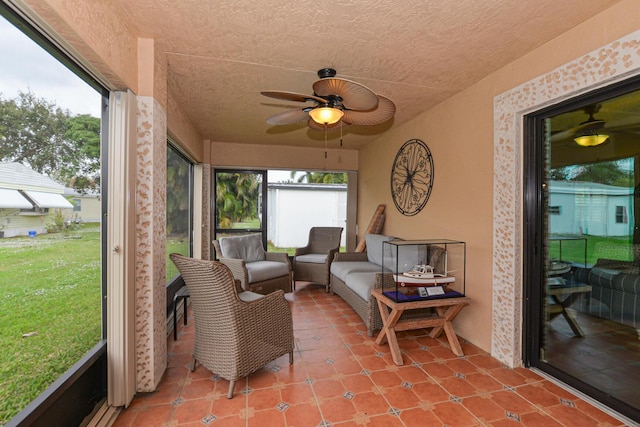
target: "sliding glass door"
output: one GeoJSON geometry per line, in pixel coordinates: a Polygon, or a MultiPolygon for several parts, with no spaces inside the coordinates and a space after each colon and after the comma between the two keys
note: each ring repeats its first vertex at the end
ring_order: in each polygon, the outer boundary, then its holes
{"type": "Polygon", "coordinates": [[[640,420],[640,140],[640,84],[632,81],[532,115],[527,119],[528,147],[525,157],[525,219],[527,224],[525,256],[526,335],[528,362],[636,420],[640,420]]]}

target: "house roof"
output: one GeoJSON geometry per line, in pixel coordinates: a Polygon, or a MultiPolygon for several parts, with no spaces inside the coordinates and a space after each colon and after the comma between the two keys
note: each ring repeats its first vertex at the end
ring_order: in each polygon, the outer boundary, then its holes
{"type": "Polygon", "coordinates": [[[0,162],[0,188],[38,191],[62,194],[64,191],[64,187],[48,177],[37,172],[28,167],[16,162],[0,162]]]}
{"type": "MultiPolygon", "coordinates": [[[[413,0],[391,1],[368,0],[348,1],[274,0],[221,2],[216,0],[181,2],[166,0],[115,0],[108,2],[110,11],[118,11],[123,20],[120,24],[141,39],[153,39],[153,51],[166,56],[169,88],[177,103],[203,139],[222,142],[283,145],[318,148],[324,146],[324,132],[309,129],[305,122],[273,127],[266,123],[267,116],[313,104],[287,101],[265,97],[259,93],[268,90],[293,92],[310,95],[319,69],[330,67],[336,69],[338,77],[355,81],[392,100],[397,108],[394,119],[376,126],[354,126],[344,129],[346,148],[359,149],[383,133],[404,123],[615,4],[619,0],[491,0],[413,0]]],[[[330,138],[338,138],[338,132],[332,132],[330,138]]]]}

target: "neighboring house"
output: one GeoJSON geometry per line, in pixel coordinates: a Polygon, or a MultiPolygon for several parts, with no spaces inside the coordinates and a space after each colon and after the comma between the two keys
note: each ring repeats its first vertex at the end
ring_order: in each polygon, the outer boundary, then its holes
{"type": "MultiPolygon", "coordinates": [[[[347,184],[272,183],[268,183],[268,216],[267,238],[277,247],[302,247],[308,243],[308,231],[315,226],[330,226],[346,228],[347,200],[347,184]]],[[[345,246],[346,232],[342,231],[341,246],[345,246]]]]}
{"type": "Polygon", "coordinates": [[[19,163],[7,162],[0,162],[0,234],[4,237],[27,235],[31,232],[38,234],[47,232],[47,224],[51,223],[55,215],[56,210],[61,209],[64,215],[72,212],[73,206],[63,195],[65,188],[51,179],[19,163]]]}
{"type": "Polygon", "coordinates": [[[64,195],[73,205],[73,210],[70,212],[64,211],[66,220],[84,222],[100,222],[101,218],[101,201],[100,194],[95,192],[90,192],[82,194],[70,188],[65,188],[64,195]]]}
{"type": "Polygon", "coordinates": [[[591,182],[569,181],[551,181],[549,185],[549,224],[551,234],[607,236],[628,236],[633,234],[634,210],[633,188],[614,186],[591,182]]]}

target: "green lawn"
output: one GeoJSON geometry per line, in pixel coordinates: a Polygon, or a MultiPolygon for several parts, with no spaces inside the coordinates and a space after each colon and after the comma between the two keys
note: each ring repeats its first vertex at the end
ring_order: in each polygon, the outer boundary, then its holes
{"type": "MultiPolygon", "coordinates": [[[[586,239],[587,251],[587,265],[594,265],[598,258],[607,258],[619,260],[633,260],[633,255],[630,249],[632,244],[631,237],[627,236],[623,237],[603,237],[586,235],[580,236],[559,236],[552,236],[552,239],[557,239],[568,238],[569,240],[562,240],[562,260],[573,262],[577,264],[583,264],[585,256],[584,251],[584,247],[585,241],[581,239],[586,239]]],[[[560,259],[560,248],[558,239],[549,241],[549,258],[554,259],[560,259]]]]}
{"type": "Polygon", "coordinates": [[[79,359],[101,339],[101,288],[100,233],[98,224],[89,224],[69,234],[52,234],[21,238],[0,239],[0,345],[0,425],[4,424],[22,409],[79,359]]]}

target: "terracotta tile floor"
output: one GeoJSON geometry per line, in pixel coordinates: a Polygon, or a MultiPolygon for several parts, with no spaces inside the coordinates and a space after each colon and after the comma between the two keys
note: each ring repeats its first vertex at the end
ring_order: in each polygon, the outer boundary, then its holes
{"type": "Polygon", "coordinates": [[[321,285],[299,285],[291,298],[296,344],[294,365],[289,365],[287,354],[236,384],[236,393],[231,401],[226,398],[228,383],[200,366],[193,372],[188,369],[193,343],[193,322],[179,328],[178,341],[173,342],[173,333],[168,338],[168,369],[156,392],[137,396],[129,407],[120,414],[113,426],[286,426],[290,427],[375,426],[620,426],[625,424],[525,368],[509,369],[473,345],[463,342],[464,357],[457,357],[450,351],[445,338],[431,339],[423,329],[399,334],[399,341],[405,361],[404,367],[393,364],[387,345],[377,346],[367,334],[360,318],[339,296],[326,293],[321,285]]]}

